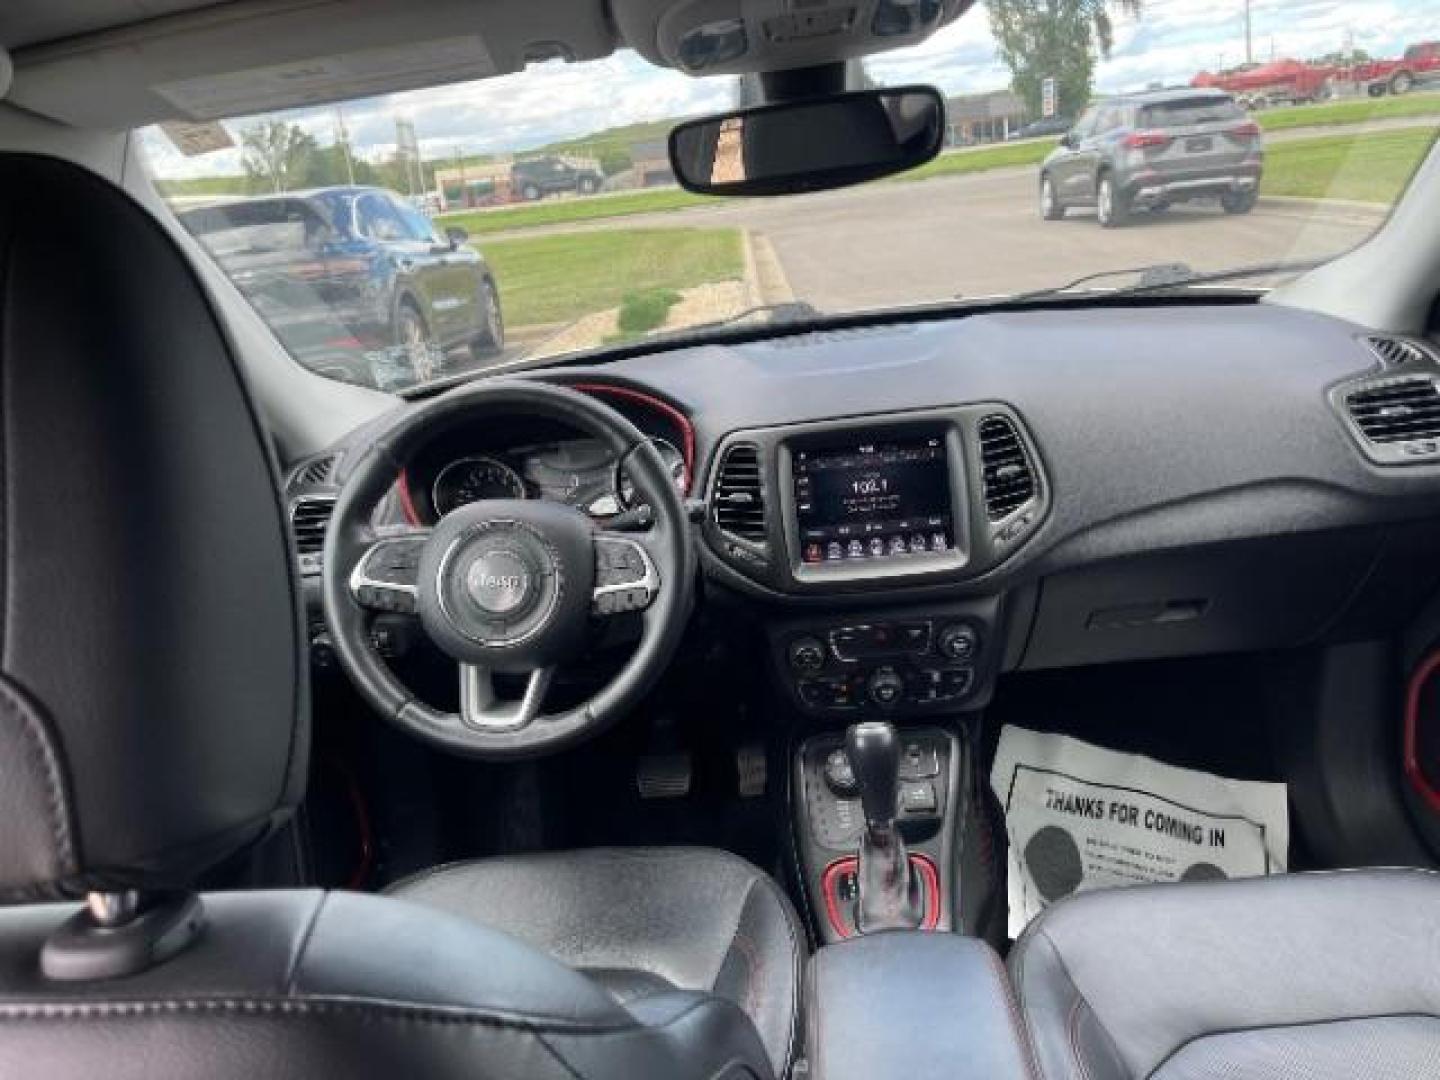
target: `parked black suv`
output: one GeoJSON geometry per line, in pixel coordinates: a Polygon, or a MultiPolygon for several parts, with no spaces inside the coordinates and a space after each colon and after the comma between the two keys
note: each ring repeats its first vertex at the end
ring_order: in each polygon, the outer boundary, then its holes
{"type": "Polygon", "coordinates": [[[1175,202],[1215,198],[1228,213],[1248,213],[1256,204],[1263,164],[1262,132],[1229,94],[1217,90],[1188,88],[1148,92],[1109,99],[1089,108],[1041,166],[1038,209],[1045,220],[1060,219],[1070,207],[1094,206],[1102,227],[1123,225],[1133,210],[1163,211],[1175,202]]]}
{"type": "Polygon", "coordinates": [[[589,195],[598,192],[603,182],[603,176],[593,169],[579,168],[558,157],[545,157],[517,162],[511,168],[512,187],[514,191],[527,201],[535,201],[552,194],[572,192],[589,195]]]}
{"type": "Polygon", "coordinates": [[[483,255],[467,245],[464,230],[451,228],[442,235],[433,223],[396,193],[373,187],[335,187],[215,204],[182,212],[179,219],[204,244],[285,345],[301,361],[332,376],[343,371],[345,380],[387,389],[433,379],[447,363],[447,350],[468,346],[479,360],[503,348],[504,326],[497,286],[483,255]]]}

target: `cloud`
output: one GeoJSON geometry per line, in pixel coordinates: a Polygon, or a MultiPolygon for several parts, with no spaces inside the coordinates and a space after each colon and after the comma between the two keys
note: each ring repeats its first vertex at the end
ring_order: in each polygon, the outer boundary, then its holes
{"type": "MultiPolygon", "coordinates": [[[[734,102],[733,78],[696,79],[651,65],[625,50],[605,59],[572,66],[553,61],[514,75],[358,100],[342,107],[344,122],[358,154],[374,160],[394,152],[396,117],[412,120],[426,156],[521,150],[613,127],[722,109],[734,102]]],[[[1244,33],[1240,2],[1215,4],[1212,0],[1144,0],[1140,17],[1117,16],[1114,50],[1096,66],[1097,88],[1106,93],[1188,82],[1198,70],[1238,63],[1244,58],[1244,33]]],[[[1255,58],[1317,55],[1345,47],[1348,40],[1376,55],[1397,55],[1408,43],[1440,36],[1440,0],[1252,0],[1252,41],[1255,58]]],[[[978,6],[921,44],[868,58],[870,73],[886,84],[926,81],[951,94],[999,89],[1009,84],[1009,73],[999,61],[985,8],[978,6]]],[[[239,152],[225,151],[187,160],[162,135],[150,130],[141,136],[148,156],[160,176],[222,175],[240,172],[239,152]]],[[[335,139],[336,111],[326,108],[278,114],[312,132],[323,146],[335,139]]],[[[252,119],[226,123],[235,136],[252,119]]]]}

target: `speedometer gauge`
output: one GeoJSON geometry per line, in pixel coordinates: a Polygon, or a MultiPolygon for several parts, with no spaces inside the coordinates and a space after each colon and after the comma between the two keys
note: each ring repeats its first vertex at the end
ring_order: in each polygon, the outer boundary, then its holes
{"type": "Polygon", "coordinates": [[[432,496],[437,514],[442,517],[461,506],[488,499],[522,499],[526,497],[524,482],[517,472],[499,460],[490,457],[474,456],[459,459],[449,464],[437,475],[432,488],[432,496]]]}
{"type": "MultiPolygon", "coordinates": [[[[684,497],[688,484],[688,465],[681,451],[670,442],[662,438],[652,438],[648,440],[655,448],[671,476],[679,493],[684,497]]],[[[622,466],[618,471],[616,494],[621,507],[627,510],[637,506],[636,491],[633,481],[626,470],[622,466]]]]}

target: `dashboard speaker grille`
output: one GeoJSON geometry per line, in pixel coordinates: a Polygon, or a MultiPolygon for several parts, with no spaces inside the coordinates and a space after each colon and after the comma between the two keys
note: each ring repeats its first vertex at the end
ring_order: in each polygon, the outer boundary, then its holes
{"type": "Polygon", "coordinates": [[[1346,398],[1346,407],[1351,418],[1364,437],[1375,445],[1440,438],[1440,390],[1432,377],[1416,376],[1368,386],[1350,393],[1346,398]]]}
{"type": "Polygon", "coordinates": [[[1036,494],[1036,478],[1029,457],[1014,421],[1004,415],[992,415],[981,419],[978,428],[983,476],[983,491],[987,514],[991,521],[1000,521],[1033,499],[1036,494]]]}
{"type": "Polygon", "coordinates": [[[335,505],[333,499],[301,499],[293,505],[291,513],[291,526],[297,551],[301,555],[317,555],[323,550],[326,532],[335,505]]]}
{"type": "Polygon", "coordinates": [[[1382,367],[1391,368],[1410,363],[1425,363],[1431,360],[1429,354],[1418,344],[1404,339],[1382,335],[1369,335],[1362,340],[1380,360],[1382,367]]]}
{"type": "Polygon", "coordinates": [[[712,501],[714,523],[721,531],[756,544],[763,544],[767,537],[767,514],[763,499],[763,490],[758,449],[752,444],[736,444],[727,449],[718,471],[712,501]]]}

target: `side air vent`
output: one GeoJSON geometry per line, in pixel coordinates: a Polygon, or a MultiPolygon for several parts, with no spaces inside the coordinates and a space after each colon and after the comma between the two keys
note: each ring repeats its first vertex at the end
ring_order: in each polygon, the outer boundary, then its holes
{"type": "Polygon", "coordinates": [[[712,498],[714,524],[723,532],[755,544],[764,544],[767,538],[767,521],[758,450],[752,443],[734,444],[727,450],[719,468],[712,498]]]}
{"type": "Polygon", "coordinates": [[[324,546],[326,532],[335,504],[333,499],[312,499],[300,499],[293,504],[291,512],[291,526],[297,551],[301,557],[302,568],[308,569],[316,565],[324,546]]]}
{"type": "Polygon", "coordinates": [[[304,485],[316,485],[326,483],[331,477],[339,455],[328,455],[311,461],[298,468],[292,478],[292,483],[304,485]]]}
{"type": "Polygon", "coordinates": [[[1434,359],[1426,350],[1416,343],[1405,339],[1381,335],[1371,335],[1361,339],[1379,359],[1383,368],[1391,368],[1406,364],[1425,363],[1430,362],[1434,359]]]}
{"type": "Polygon", "coordinates": [[[1365,439],[1374,444],[1382,445],[1440,439],[1440,390],[1432,377],[1415,376],[1370,385],[1349,393],[1344,400],[1349,416],[1365,439]]]}
{"type": "Polygon", "coordinates": [[[983,475],[983,496],[990,521],[1001,521],[1034,498],[1036,494],[1036,477],[1027,452],[1014,422],[1008,416],[993,415],[982,418],[978,427],[983,475]]]}

